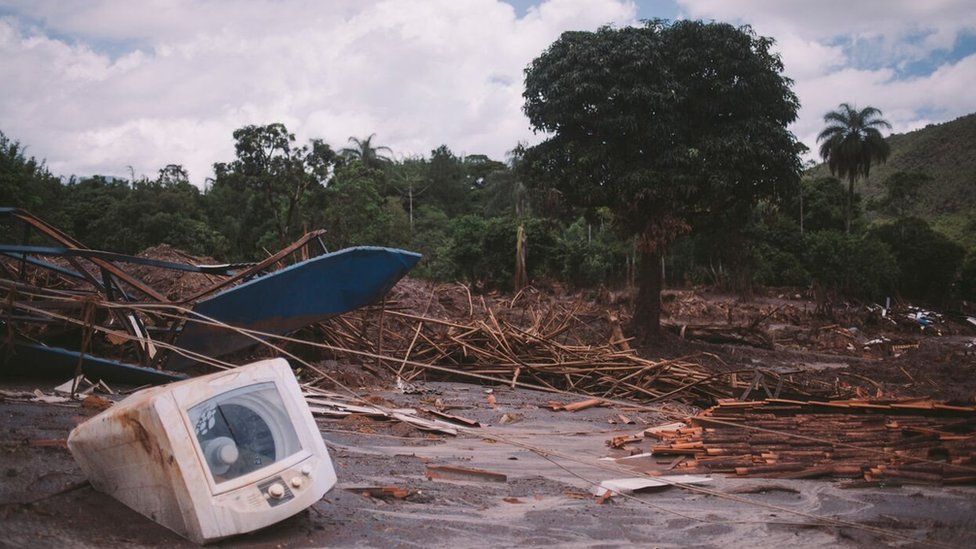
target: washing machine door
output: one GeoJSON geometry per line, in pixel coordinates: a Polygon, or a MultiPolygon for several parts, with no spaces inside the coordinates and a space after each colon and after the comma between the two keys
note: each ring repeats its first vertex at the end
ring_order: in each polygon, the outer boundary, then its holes
{"type": "Polygon", "coordinates": [[[187,412],[201,451],[216,485],[261,469],[289,457],[302,449],[299,438],[274,382],[263,382],[239,388],[220,394],[191,407],[187,412]]]}

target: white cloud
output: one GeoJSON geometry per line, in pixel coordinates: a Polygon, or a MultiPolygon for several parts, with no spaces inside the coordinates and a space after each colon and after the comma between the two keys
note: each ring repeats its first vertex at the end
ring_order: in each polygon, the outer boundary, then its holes
{"type": "Polygon", "coordinates": [[[763,28],[800,35],[819,40],[829,39],[839,36],[847,36],[857,39],[882,37],[894,44],[909,36],[921,33],[936,33],[931,39],[930,47],[949,47],[959,31],[974,28],[976,10],[971,0],[822,0],[816,3],[805,0],[676,0],[688,16],[695,18],[713,18],[717,20],[742,20],[763,28]]]}
{"type": "Polygon", "coordinates": [[[935,68],[928,76],[902,77],[897,70],[909,62],[928,59],[934,52],[951,50],[962,33],[976,33],[976,5],[970,0],[824,0],[817,2],[802,0],[677,0],[685,17],[721,20],[752,25],[758,34],[774,37],[783,60],[786,74],[795,80],[794,90],[802,103],[799,118],[790,129],[812,150],[807,158],[814,158],[817,134],[822,128],[822,115],[844,102],[881,108],[897,133],[909,131],[933,122],[945,121],[976,110],[976,96],[967,90],[976,82],[976,53],[935,68]]]}
{"type": "Polygon", "coordinates": [[[976,79],[976,55],[971,55],[955,63],[943,66],[927,76],[899,80],[892,69],[868,70],[844,69],[796,83],[796,92],[804,102],[804,113],[793,128],[798,137],[810,147],[814,148],[816,135],[822,128],[822,115],[844,101],[861,106],[872,105],[882,109],[893,126],[893,131],[899,133],[913,130],[933,122],[944,121],[973,111],[975,106],[970,91],[976,79]]]}
{"type": "MultiPolygon", "coordinates": [[[[48,159],[52,171],[61,174],[128,174],[127,165],[148,176],[167,163],[183,163],[198,184],[211,174],[211,163],[233,158],[232,131],[242,125],[283,121],[302,141],[316,136],[341,147],[349,136],[378,132],[377,141],[402,154],[423,154],[444,142],[460,153],[485,153],[499,158],[520,140],[534,139],[521,112],[523,68],[566,29],[593,29],[605,23],[632,24],[637,10],[629,0],[548,0],[518,16],[512,6],[498,0],[243,0],[239,1],[181,0],[59,2],[39,0],[0,0],[9,15],[0,19],[0,130],[29,146],[29,153],[48,159]]],[[[774,36],[803,107],[792,131],[812,149],[823,113],[844,101],[881,107],[898,132],[976,111],[976,97],[969,88],[976,79],[976,54],[939,67],[928,75],[906,79],[897,72],[904,64],[952,47],[961,33],[976,32],[976,7],[971,0],[823,0],[819,2],[792,0],[677,0],[684,16],[752,24],[760,34],[774,36]]]]}
{"type": "Polygon", "coordinates": [[[226,2],[190,1],[139,3],[106,0],[90,3],[16,2],[10,7],[20,16],[0,18],[0,129],[30,146],[30,153],[47,159],[55,174],[126,174],[128,164],[139,174],[151,174],[166,163],[183,163],[198,184],[211,173],[211,163],[233,158],[232,131],[243,124],[282,121],[302,140],[318,136],[339,147],[351,136],[378,132],[377,140],[402,154],[424,153],[444,142],[459,152],[490,154],[497,157],[531,135],[521,109],[522,69],[565,29],[593,29],[605,23],[632,24],[636,9],[631,2],[616,0],[549,0],[518,18],[510,5],[494,0],[394,0],[371,2],[266,1],[226,2]]]}

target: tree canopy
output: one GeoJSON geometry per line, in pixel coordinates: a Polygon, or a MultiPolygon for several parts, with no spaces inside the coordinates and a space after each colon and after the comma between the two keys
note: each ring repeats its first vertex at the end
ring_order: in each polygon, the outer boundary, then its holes
{"type": "Polygon", "coordinates": [[[660,255],[678,235],[701,223],[727,225],[733,234],[745,224],[759,199],[774,198],[798,185],[799,175],[798,143],[786,127],[796,118],[798,103],[778,57],[770,51],[773,40],[755,35],[748,27],[737,28],[727,24],[682,21],[670,24],[652,20],[641,27],[602,28],[595,32],[566,32],[526,69],[524,109],[534,129],[546,133],[547,139],[528,150],[526,160],[536,185],[555,187],[570,202],[589,209],[605,206],[613,212],[616,229],[625,237],[636,237],[641,255],[640,289],[633,320],[639,333],[655,333],[660,327],[660,255]]]}
{"type": "Polygon", "coordinates": [[[890,147],[879,131],[883,128],[890,129],[890,124],[882,118],[882,111],[870,106],[859,110],[847,103],[842,103],[836,111],[831,111],[824,115],[826,126],[816,138],[821,144],[819,152],[821,157],[827,164],[832,174],[848,179],[848,196],[846,212],[846,232],[850,234],[851,212],[851,202],[854,192],[854,184],[858,179],[868,177],[873,164],[886,161],[890,153],[890,147]]]}

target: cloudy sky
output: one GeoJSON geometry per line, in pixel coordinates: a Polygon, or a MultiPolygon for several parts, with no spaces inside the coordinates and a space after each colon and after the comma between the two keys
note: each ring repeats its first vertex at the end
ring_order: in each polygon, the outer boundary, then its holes
{"type": "Polygon", "coordinates": [[[28,153],[46,159],[53,173],[127,175],[131,165],[137,175],[153,175],[165,163],[184,163],[195,183],[202,184],[215,162],[233,158],[232,130],[243,125],[283,122],[303,140],[318,136],[339,147],[350,137],[377,133],[376,141],[402,155],[424,154],[443,142],[462,154],[486,153],[499,159],[520,140],[534,140],[521,110],[522,69],[564,30],[630,25],[643,18],[698,18],[752,25],[759,33],[774,37],[803,107],[792,130],[811,147],[824,112],[844,101],[880,107],[899,133],[976,111],[976,4],[973,0],[575,0],[232,0],[82,0],[67,2],[40,0],[0,0],[0,131],[28,146],[28,153]]]}

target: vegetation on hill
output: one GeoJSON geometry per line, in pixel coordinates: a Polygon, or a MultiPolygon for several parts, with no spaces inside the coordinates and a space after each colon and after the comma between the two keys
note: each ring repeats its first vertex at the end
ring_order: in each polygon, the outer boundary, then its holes
{"type": "MultiPolygon", "coordinates": [[[[914,199],[904,214],[918,217],[927,221],[935,228],[969,250],[976,246],[976,145],[976,112],[945,123],[929,125],[920,129],[902,134],[893,134],[886,139],[890,147],[890,154],[886,163],[873,166],[869,178],[859,181],[856,189],[869,205],[886,197],[886,183],[893,178],[904,177],[909,174],[923,179],[914,199]]],[[[807,171],[806,175],[810,178],[830,176],[826,165],[822,164],[807,171]]],[[[893,218],[890,212],[875,210],[868,213],[873,220],[893,218]]]]}

